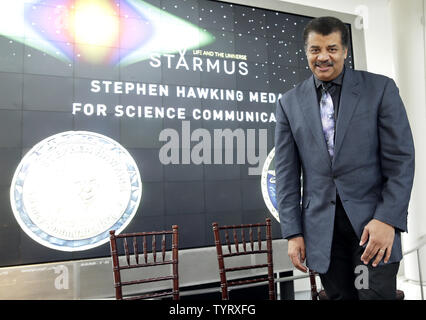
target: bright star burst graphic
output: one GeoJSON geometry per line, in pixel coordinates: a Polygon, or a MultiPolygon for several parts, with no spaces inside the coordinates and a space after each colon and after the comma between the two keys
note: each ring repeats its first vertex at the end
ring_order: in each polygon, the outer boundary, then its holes
{"type": "Polygon", "coordinates": [[[175,53],[180,50],[198,48],[213,42],[214,38],[211,34],[195,25],[141,0],[16,0],[12,1],[0,0],[0,35],[23,43],[65,62],[70,62],[78,58],[94,64],[111,64],[125,66],[147,59],[153,54],[175,53]]]}

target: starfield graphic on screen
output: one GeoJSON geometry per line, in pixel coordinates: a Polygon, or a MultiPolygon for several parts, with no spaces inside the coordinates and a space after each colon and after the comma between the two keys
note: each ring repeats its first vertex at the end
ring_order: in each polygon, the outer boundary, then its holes
{"type": "Polygon", "coordinates": [[[24,42],[28,45],[65,62],[69,62],[79,59],[95,64],[129,65],[142,60],[149,58],[151,54],[175,53],[182,49],[198,48],[213,41],[212,35],[197,26],[146,2],[139,0],[17,0],[3,5],[0,15],[0,34],[17,41],[24,42]]]}

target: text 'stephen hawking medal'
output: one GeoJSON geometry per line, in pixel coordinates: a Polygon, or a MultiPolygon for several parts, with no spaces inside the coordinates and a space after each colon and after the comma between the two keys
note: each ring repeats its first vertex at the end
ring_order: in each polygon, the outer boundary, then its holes
{"type": "Polygon", "coordinates": [[[37,144],[27,153],[18,166],[14,175],[10,191],[11,206],[16,219],[23,230],[34,240],[47,247],[63,251],[79,251],[94,248],[109,241],[109,230],[115,229],[118,234],[130,223],[138,208],[142,193],[142,185],[137,165],[126,149],[112,139],[96,133],[83,131],[70,131],[57,134],[45,139],[37,144]]]}

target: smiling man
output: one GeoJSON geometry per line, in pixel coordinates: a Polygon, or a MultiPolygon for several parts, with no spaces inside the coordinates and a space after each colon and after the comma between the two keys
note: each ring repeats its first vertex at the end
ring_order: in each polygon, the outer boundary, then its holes
{"type": "Polygon", "coordinates": [[[275,160],[277,191],[277,201],[283,238],[288,239],[288,254],[296,268],[304,272],[309,268],[318,272],[327,295],[331,299],[395,299],[396,289],[396,277],[402,256],[400,232],[407,232],[407,211],[414,175],[414,144],[405,109],[394,81],[384,76],[346,68],[344,64],[348,52],[349,32],[340,20],[332,17],[320,17],[310,21],[304,30],[305,52],[313,75],[288,92],[277,102],[275,142],[275,160]],[[356,272],[361,264],[367,270],[368,282],[359,287],[356,280],[356,272]],[[303,194],[301,194],[301,176],[303,183],[303,194]]]}

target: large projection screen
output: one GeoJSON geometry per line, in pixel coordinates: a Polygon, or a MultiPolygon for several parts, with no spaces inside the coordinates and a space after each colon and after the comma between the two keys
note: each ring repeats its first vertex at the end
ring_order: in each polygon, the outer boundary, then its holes
{"type": "MultiPolygon", "coordinates": [[[[211,224],[215,221],[221,224],[256,223],[270,216],[273,220],[273,238],[281,238],[279,224],[266,205],[261,186],[263,162],[274,146],[275,102],[279,96],[310,75],[303,48],[302,29],[313,16],[334,15],[342,19],[351,30],[351,45],[346,63],[349,68],[365,69],[365,50],[362,30],[353,29],[354,16],[300,6],[279,1],[139,0],[19,0],[1,3],[0,15],[0,267],[85,259],[109,256],[109,244],[105,241],[81,248],[74,244],[76,250],[63,250],[54,245],[48,245],[37,237],[51,237],[44,228],[56,223],[51,229],[64,227],[65,221],[77,222],[75,216],[67,220],[40,218],[40,223],[31,222],[31,213],[22,214],[22,205],[12,193],[20,188],[14,184],[27,167],[18,168],[28,154],[38,154],[34,148],[47,139],[68,132],[88,132],[105,137],[120,146],[136,164],[140,177],[141,196],[134,211],[123,225],[123,232],[164,230],[177,223],[180,233],[180,249],[200,248],[214,246],[211,224]]],[[[55,171],[36,175],[47,189],[55,192],[42,194],[43,202],[37,209],[44,208],[53,201],[70,216],[73,202],[67,198],[71,190],[63,186],[64,175],[55,171]]],[[[92,187],[104,177],[94,175],[91,179],[77,181],[79,186],[85,183],[92,187]]],[[[72,171],[77,162],[84,169],[84,162],[75,157],[67,160],[72,171]]],[[[83,224],[88,215],[79,214],[78,223],[83,224]]],[[[111,225],[107,225],[98,234],[106,233],[111,225]]],[[[101,221],[103,212],[96,212],[101,221]]]]}

